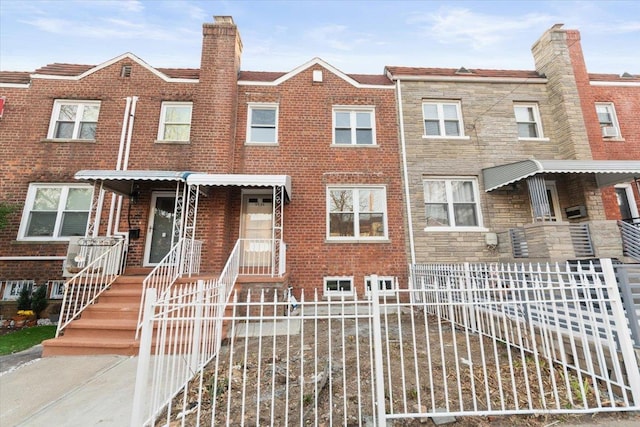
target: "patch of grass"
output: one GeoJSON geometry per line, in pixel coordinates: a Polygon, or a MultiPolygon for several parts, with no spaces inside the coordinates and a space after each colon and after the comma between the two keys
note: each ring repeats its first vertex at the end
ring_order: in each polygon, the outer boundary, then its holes
{"type": "Polygon", "coordinates": [[[54,337],[56,332],[56,325],[48,325],[46,326],[38,326],[26,328],[0,336],[0,355],[5,355],[21,351],[29,348],[40,343],[44,340],[54,337]]]}

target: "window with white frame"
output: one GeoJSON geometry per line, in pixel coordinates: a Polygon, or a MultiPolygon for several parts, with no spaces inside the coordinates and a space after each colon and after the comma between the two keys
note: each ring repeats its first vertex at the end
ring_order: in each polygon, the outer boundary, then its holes
{"type": "Polygon", "coordinates": [[[540,139],[544,138],[542,128],[538,105],[529,103],[528,104],[522,103],[514,104],[514,109],[518,132],[518,139],[540,139]]]}
{"type": "MultiPolygon", "coordinates": [[[[378,291],[380,296],[392,296],[396,294],[397,287],[396,278],[389,276],[376,276],[378,283],[378,291]]],[[[365,276],[364,280],[365,282],[365,292],[367,296],[371,295],[371,288],[373,276],[365,276]]]]}
{"type": "Polygon", "coordinates": [[[55,100],[47,138],[52,139],[75,140],[95,140],[96,131],[100,107],[100,101],[60,100],[55,100]]]}
{"type": "Polygon", "coordinates": [[[33,289],[35,284],[35,280],[9,280],[5,282],[5,286],[3,296],[3,300],[17,300],[23,288],[27,287],[31,292],[33,289]]]}
{"type": "Polygon", "coordinates": [[[247,131],[247,143],[264,144],[278,144],[278,131],[277,127],[278,121],[278,104],[249,104],[248,110],[247,131]]]}
{"type": "Polygon", "coordinates": [[[49,289],[49,299],[62,299],[64,296],[64,285],[65,281],[61,280],[51,280],[46,283],[49,289]]]}
{"type": "Polygon", "coordinates": [[[426,101],[422,103],[425,137],[464,137],[464,130],[462,118],[460,102],[454,101],[426,101]]]}
{"type": "Polygon", "coordinates": [[[189,142],[190,134],[192,111],[192,102],[165,102],[162,103],[158,137],[158,141],[183,142],[189,142]]]}
{"type": "Polygon", "coordinates": [[[356,108],[344,107],[334,107],[333,112],[333,145],[376,145],[375,132],[375,121],[373,108],[367,107],[356,108]]]}
{"type": "Polygon", "coordinates": [[[608,138],[616,138],[620,136],[620,131],[613,103],[596,103],[596,110],[599,122],[601,128],[602,136],[608,138]]]}
{"type": "Polygon", "coordinates": [[[476,178],[429,178],[423,180],[427,229],[472,228],[481,227],[481,216],[479,204],[479,196],[476,178]]]}
{"type": "Polygon", "coordinates": [[[351,187],[329,186],[327,190],[327,230],[328,238],[332,240],[383,239],[387,237],[387,231],[386,191],[384,187],[365,186],[361,187],[351,187]]]}
{"type": "Polygon", "coordinates": [[[354,292],[353,285],[353,277],[343,276],[339,277],[324,277],[324,285],[323,287],[325,296],[352,296],[354,292]]]}
{"type": "Polygon", "coordinates": [[[31,184],[28,191],[19,232],[19,240],[67,240],[72,236],[85,236],[93,194],[93,187],[79,184],[31,184]]]}

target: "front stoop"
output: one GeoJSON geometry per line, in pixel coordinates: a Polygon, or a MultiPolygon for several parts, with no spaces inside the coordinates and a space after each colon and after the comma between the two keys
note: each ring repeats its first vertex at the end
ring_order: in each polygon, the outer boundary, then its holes
{"type": "Polygon", "coordinates": [[[108,354],[132,356],[138,354],[139,344],[135,337],[142,291],[142,282],[146,276],[142,275],[121,276],[101,295],[96,303],[86,308],[80,319],[75,320],[68,325],[61,337],[43,341],[43,357],[65,355],[89,355],[108,354]]]}

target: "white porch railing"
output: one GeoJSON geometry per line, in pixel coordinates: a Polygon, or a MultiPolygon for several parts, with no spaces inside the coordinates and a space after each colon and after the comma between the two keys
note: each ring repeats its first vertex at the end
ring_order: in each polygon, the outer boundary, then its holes
{"type": "Polygon", "coordinates": [[[155,289],[156,296],[161,297],[167,293],[178,278],[185,274],[198,274],[200,266],[202,241],[197,240],[193,241],[190,239],[181,238],[171,249],[142,282],[142,300],[140,306],[136,336],[137,340],[142,324],[142,319],[145,302],[145,297],[147,289],[155,289]]]}
{"type": "Polygon", "coordinates": [[[174,286],[163,293],[161,298],[156,298],[156,289],[150,288],[146,290],[142,329],[131,425],[136,427],[153,424],[156,417],[171,404],[173,398],[187,387],[196,372],[200,371],[219,351],[221,343],[224,312],[239,272],[240,252],[240,242],[237,242],[220,276],[215,280],[199,280],[193,283],[174,286]]]}
{"type": "Polygon", "coordinates": [[[286,272],[286,244],[280,239],[255,239],[243,238],[239,239],[240,247],[240,273],[243,275],[258,275],[276,277],[282,277],[286,272]]]}
{"type": "MultiPolygon", "coordinates": [[[[125,243],[124,239],[118,239],[117,243],[106,250],[101,248],[102,253],[71,278],[64,285],[64,294],[56,334],[57,338],[71,321],[78,318],[84,309],[95,301],[116,279],[120,274],[124,263],[123,259],[125,255],[125,243]]],[[[85,251],[82,256],[87,260],[92,260],[91,256],[85,251]]]]}

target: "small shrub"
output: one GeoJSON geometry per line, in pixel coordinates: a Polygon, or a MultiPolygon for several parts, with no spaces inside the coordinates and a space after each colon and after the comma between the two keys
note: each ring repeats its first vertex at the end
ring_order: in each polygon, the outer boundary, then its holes
{"type": "Polygon", "coordinates": [[[32,295],[31,304],[31,308],[35,313],[37,318],[40,318],[40,314],[45,310],[48,305],[47,294],[47,286],[39,286],[36,290],[32,295]]]}
{"type": "Polygon", "coordinates": [[[32,299],[31,294],[31,288],[28,286],[23,286],[19,294],[17,301],[17,310],[31,310],[31,303],[32,299]]]}

